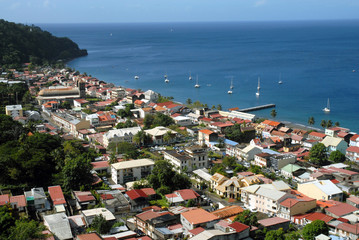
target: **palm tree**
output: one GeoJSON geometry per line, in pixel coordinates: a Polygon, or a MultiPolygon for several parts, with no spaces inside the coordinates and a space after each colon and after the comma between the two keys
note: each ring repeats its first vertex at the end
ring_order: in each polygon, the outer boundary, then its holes
{"type": "Polygon", "coordinates": [[[326,126],[328,128],[332,127],[333,124],[331,120],[328,120],[326,126]]]}
{"type": "Polygon", "coordinates": [[[315,124],[315,120],[313,116],[311,116],[310,118],[309,116],[308,123],[310,125],[314,125],[315,124]]]}
{"type": "Polygon", "coordinates": [[[328,125],[327,124],[326,120],[322,120],[320,125],[322,125],[320,126],[324,128],[328,125]]]}
{"type": "Polygon", "coordinates": [[[163,140],[168,143],[174,138],[174,137],[171,131],[167,131],[163,137],[163,140]]]}
{"type": "Polygon", "coordinates": [[[220,111],[222,110],[222,105],[220,104],[217,105],[217,110],[221,110],[220,111]]]}
{"type": "Polygon", "coordinates": [[[339,122],[335,122],[335,126],[338,127],[340,126],[340,123],[339,122]]]}
{"type": "Polygon", "coordinates": [[[192,101],[189,97],[186,101],[187,104],[190,105],[192,104],[192,101]]]}
{"type": "Polygon", "coordinates": [[[277,115],[277,113],[275,109],[272,109],[271,113],[270,113],[273,118],[275,118],[277,115]]]}

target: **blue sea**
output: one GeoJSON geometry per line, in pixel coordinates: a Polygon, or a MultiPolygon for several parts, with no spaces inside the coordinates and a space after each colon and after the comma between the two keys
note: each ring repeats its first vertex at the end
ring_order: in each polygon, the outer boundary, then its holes
{"type": "MultiPolygon", "coordinates": [[[[192,101],[199,101],[209,106],[221,104],[224,109],[236,107],[243,108],[272,103],[276,104],[277,120],[293,122],[307,125],[308,117],[313,116],[316,122],[315,126],[320,128],[321,120],[331,120],[354,131],[359,132],[359,21],[296,21],[292,22],[250,22],[206,23],[150,23],[72,24],[40,24],[41,27],[56,36],[68,37],[77,43],[80,47],[88,50],[89,55],[69,62],[69,66],[105,81],[126,87],[145,90],[151,89],[165,96],[173,96],[177,101],[185,103],[189,97],[192,101]],[[329,97],[331,112],[327,114],[321,110],[326,106],[329,97]],[[234,87],[232,96],[227,93],[232,78],[234,87]],[[260,77],[260,97],[256,97],[258,77],[260,77]],[[164,74],[168,74],[169,84],[164,83],[164,74]],[[197,76],[201,88],[194,88],[197,76]],[[138,80],[133,79],[135,75],[140,76],[138,80]],[[277,84],[280,78],[284,84],[277,84]],[[189,80],[190,73],[194,80],[189,80]]],[[[269,109],[252,112],[259,116],[271,118],[269,109]]]]}

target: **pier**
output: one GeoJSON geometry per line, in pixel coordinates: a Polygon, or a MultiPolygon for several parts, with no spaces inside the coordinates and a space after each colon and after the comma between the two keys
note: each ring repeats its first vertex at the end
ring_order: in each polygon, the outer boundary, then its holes
{"type": "Polygon", "coordinates": [[[238,110],[241,112],[248,112],[255,111],[268,108],[273,108],[277,106],[274,104],[265,104],[267,105],[262,105],[254,107],[252,107],[238,110]]]}

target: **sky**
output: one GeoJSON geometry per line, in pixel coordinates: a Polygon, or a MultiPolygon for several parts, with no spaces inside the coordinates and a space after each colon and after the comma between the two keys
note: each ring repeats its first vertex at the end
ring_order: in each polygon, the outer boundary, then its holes
{"type": "Polygon", "coordinates": [[[45,23],[110,23],[133,22],[204,22],[227,21],[269,21],[316,20],[359,19],[359,0],[0,0],[0,18],[9,21],[28,24],[45,23]]]}

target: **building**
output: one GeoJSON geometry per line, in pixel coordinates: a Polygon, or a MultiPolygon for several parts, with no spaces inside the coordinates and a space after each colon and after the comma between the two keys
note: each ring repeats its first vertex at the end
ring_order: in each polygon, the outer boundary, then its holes
{"type": "Polygon", "coordinates": [[[206,211],[206,210],[199,208],[200,209],[196,209],[181,213],[180,217],[181,223],[186,230],[187,231],[194,229],[198,227],[202,227],[206,229],[211,228],[213,228],[215,223],[219,221],[219,218],[213,214],[206,211]]]}
{"type": "Polygon", "coordinates": [[[350,160],[350,161],[359,162],[359,146],[349,146],[346,150],[346,158],[350,160]]]}
{"type": "Polygon", "coordinates": [[[44,220],[44,225],[54,234],[55,238],[60,240],[73,239],[73,237],[69,221],[65,213],[55,213],[57,214],[47,215],[43,216],[44,220]]]}
{"type": "Polygon", "coordinates": [[[129,200],[131,207],[131,212],[142,212],[142,209],[149,207],[148,197],[149,197],[143,190],[139,189],[133,189],[126,192],[125,195],[129,200]]]}
{"type": "Polygon", "coordinates": [[[268,153],[263,152],[263,153],[256,154],[254,157],[254,161],[253,163],[258,166],[267,168],[271,166],[270,163],[270,158],[272,155],[268,153]]]}
{"type": "Polygon", "coordinates": [[[145,129],[145,133],[150,136],[152,144],[155,145],[159,145],[173,143],[177,141],[177,132],[170,129],[162,126],[159,126],[152,129],[146,130],[145,129]],[[169,135],[169,137],[166,141],[165,136],[168,133],[169,135]]]}
{"type": "Polygon", "coordinates": [[[273,217],[271,218],[263,219],[258,221],[258,223],[268,230],[268,231],[272,230],[276,230],[280,228],[281,228],[285,231],[287,231],[289,228],[290,220],[278,217],[273,217]]]}
{"type": "Polygon", "coordinates": [[[36,99],[37,99],[39,105],[40,105],[48,101],[56,100],[65,101],[72,101],[73,99],[77,99],[85,97],[85,87],[84,83],[80,83],[82,84],[79,84],[79,88],[66,87],[62,86],[58,86],[52,87],[45,89],[40,90],[36,99]]]}
{"type": "Polygon", "coordinates": [[[96,200],[95,198],[90,191],[73,191],[73,195],[76,201],[76,205],[77,209],[86,209],[90,206],[94,206],[96,204],[96,200]]]}
{"type": "Polygon", "coordinates": [[[223,220],[221,221],[220,221],[214,225],[214,229],[205,230],[202,228],[197,228],[193,230],[189,231],[192,233],[196,233],[195,237],[189,238],[192,240],[205,240],[203,239],[210,240],[232,240],[249,239],[250,227],[241,223],[237,222],[231,223],[231,224],[228,222],[223,220]],[[199,230],[197,234],[197,231],[197,229],[199,230]]]}
{"type": "Polygon", "coordinates": [[[218,218],[223,219],[229,218],[235,216],[236,216],[240,213],[244,211],[242,207],[235,205],[231,205],[233,206],[227,206],[225,207],[212,212],[210,212],[218,217],[218,218]]]}
{"type": "Polygon", "coordinates": [[[115,216],[107,209],[105,208],[93,208],[95,209],[83,210],[81,213],[83,216],[88,227],[89,226],[90,226],[95,217],[98,216],[102,215],[106,220],[106,221],[114,223],[116,220],[115,216]]]}
{"type": "Polygon", "coordinates": [[[346,154],[346,150],[348,146],[348,145],[345,141],[340,138],[328,136],[327,135],[321,143],[323,143],[327,149],[328,154],[330,154],[332,152],[337,150],[344,154],[346,154]]]}
{"type": "Polygon", "coordinates": [[[286,199],[291,197],[291,194],[287,193],[289,186],[285,187],[281,185],[286,185],[283,181],[278,181],[271,184],[256,185],[252,185],[247,187],[241,188],[241,200],[244,204],[244,206],[252,210],[256,210],[271,215],[278,214],[280,210],[280,203],[286,199]]]}
{"type": "Polygon", "coordinates": [[[98,190],[97,193],[98,193],[100,197],[100,201],[104,204],[105,208],[107,209],[114,214],[121,214],[130,212],[130,204],[129,202],[124,195],[118,190],[98,190]]]}
{"type": "Polygon", "coordinates": [[[199,145],[205,145],[203,144],[209,145],[210,142],[217,142],[218,140],[218,134],[208,129],[203,129],[198,131],[198,141],[199,145]]]}
{"type": "Polygon", "coordinates": [[[285,166],[291,163],[295,163],[296,161],[296,155],[292,154],[284,154],[280,155],[274,155],[269,157],[270,161],[270,167],[274,169],[275,170],[279,170],[285,166]]]}
{"type": "Polygon", "coordinates": [[[255,157],[255,155],[262,153],[262,151],[261,149],[257,147],[252,145],[248,145],[248,146],[241,150],[241,152],[240,157],[244,160],[248,161],[252,161],[255,157]]]}
{"type": "Polygon", "coordinates": [[[48,210],[50,207],[45,193],[43,188],[41,187],[39,188],[32,188],[31,191],[28,191],[24,193],[24,194],[26,198],[27,204],[29,208],[33,208],[38,211],[40,212],[48,210]]]}
{"type": "Polygon", "coordinates": [[[66,210],[65,208],[67,204],[61,188],[61,186],[52,186],[47,188],[54,207],[57,213],[58,212],[65,212],[66,210]]]}
{"type": "Polygon", "coordinates": [[[153,169],[154,165],[153,161],[149,159],[139,159],[135,160],[125,161],[117,163],[111,165],[111,171],[112,179],[115,183],[116,184],[123,184],[132,181],[136,181],[141,179],[149,175],[153,169]]]}
{"type": "Polygon", "coordinates": [[[201,168],[208,168],[208,158],[207,149],[204,147],[197,145],[193,145],[195,146],[187,147],[183,150],[178,151],[172,150],[167,150],[163,151],[164,157],[165,159],[169,160],[169,162],[175,166],[178,171],[192,172],[193,170],[201,168]]]}
{"type": "Polygon", "coordinates": [[[353,135],[350,139],[349,144],[350,146],[354,146],[359,147],[359,134],[357,134],[353,135]]]}
{"type": "Polygon", "coordinates": [[[8,105],[5,107],[5,111],[6,115],[13,117],[11,118],[19,117],[23,117],[23,114],[22,105],[8,105]]]}
{"type": "Polygon", "coordinates": [[[221,185],[221,184],[227,180],[228,180],[228,178],[219,173],[216,173],[211,177],[210,182],[210,188],[213,190],[215,190],[217,186],[221,185]]]}
{"type": "Polygon", "coordinates": [[[132,143],[133,141],[133,137],[142,129],[139,127],[133,127],[131,128],[126,128],[110,130],[103,135],[103,141],[104,147],[108,147],[110,143],[114,143],[127,142],[132,143]]]}
{"type": "Polygon", "coordinates": [[[319,200],[331,200],[342,201],[343,197],[343,192],[333,183],[329,180],[316,180],[314,181],[298,184],[298,191],[309,197],[319,200]]]}
{"type": "Polygon", "coordinates": [[[63,111],[58,110],[57,112],[53,112],[51,113],[51,117],[57,125],[64,129],[64,130],[69,131],[72,135],[76,136],[78,134],[78,130],[91,128],[90,127],[90,122],[84,119],[79,119],[63,111]]]}
{"type": "MultiPolygon", "coordinates": [[[[291,178],[293,177],[293,173],[303,168],[298,165],[294,164],[289,164],[280,169],[281,173],[281,175],[287,178],[291,178]]],[[[304,168],[303,170],[305,171],[304,168]]]]}
{"type": "Polygon", "coordinates": [[[184,204],[188,203],[189,200],[193,200],[197,205],[199,202],[200,195],[192,189],[181,189],[183,190],[178,190],[173,192],[173,193],[165,195],[166,198],[170,205],[175,205],[184,204]]]}
{"type": "Polygon", "coordinates": [[[316,199],[308,197],[295,190],[291,190],[292,198],[288,198],[281,202],[280,203],[280,210],[278,216],[282,218],[291,220],[293,216],[306,213],[317,207],[316,203],[316,199]]]}
{"type": "Polygon", "coordinates": [[[173,118],[176,124],[180,125],[181,126],[189,126],[193,125],[191,118],[183,116],[178,116],[173,118]]]}

